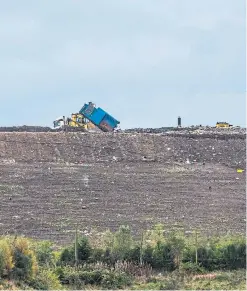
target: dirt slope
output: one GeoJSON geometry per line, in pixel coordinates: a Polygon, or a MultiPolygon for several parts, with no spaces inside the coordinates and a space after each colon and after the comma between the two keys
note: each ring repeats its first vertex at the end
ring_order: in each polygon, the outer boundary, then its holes
{"type": "Polygon", "coordinates": [[[228,232],[245,233],[245,173],[236,173],[236,168],[245,168],[245,135],[221,138],[211,135],[185,136],[173,136],[158,134],[123,133],[106,134],[49,132],[0,132],[0,193],[1,197],[0,214],[0,234],[14,233],[64,242],[70,241],[73,237],[72,232],[77,222],[81,230],[94,227],[101,229],[108,227],[115,229],[121,224],[126,223],[131,225],[136,233],[154,223],[163,222],[168,226],[183,225],[186,231],[196,227],[207,233],[228,232]]]}

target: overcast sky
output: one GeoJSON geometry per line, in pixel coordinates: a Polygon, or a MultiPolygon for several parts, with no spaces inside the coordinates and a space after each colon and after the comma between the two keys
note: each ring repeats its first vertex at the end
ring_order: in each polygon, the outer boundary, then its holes
{"type": "Polygon", "coordinates": [[[17,0],[0,0],[0,99],[1,103],[0,126],[13,125],[46,125],[51,126],[54,119],[62,115],[68,116],[73,112],[78,112],[85,102],[92,101],[118,119],[122,128],[141,127],[156,127],[176,125],[178,114],[182,117],[183,125],[202,124],[214,125],[217,121],[226,121],[238,125],[245,126],[245,0],[239,0],[17,0]]]}

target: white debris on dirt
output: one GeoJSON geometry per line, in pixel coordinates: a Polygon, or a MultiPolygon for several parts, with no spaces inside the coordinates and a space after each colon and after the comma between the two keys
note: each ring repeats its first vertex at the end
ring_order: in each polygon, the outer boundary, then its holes
{"type": "Polygon", "coordinates": [[[15,163],[15,159],[0,159],[0,163],[3,164],[7,164],[5,165],[10,164],[14,164],[15,163]]]}
{"type": "Polygon", "coordinates": [[[84,186],[86,187],[90,186],[88,185],[89,183],[89,179],[88,175],[84,175],[83,179],[84,183],[84,186]]]}
{"type": "Polygon", "coordinates": [[[146,133],[161,134],[161,133],[169,135],[185,135],[183,134],[190,135],[201,135],[216,134],[221,136],[228,135],[241,135],[246,134],[246,128],[237,127],[223,128],[219,128],[208,126],[193,126],[189,127],[173,127],[151,128],[136,128],[128,129],[124,130],[124,132],[129,133],[133,132],[134,133],[146,133]]]}

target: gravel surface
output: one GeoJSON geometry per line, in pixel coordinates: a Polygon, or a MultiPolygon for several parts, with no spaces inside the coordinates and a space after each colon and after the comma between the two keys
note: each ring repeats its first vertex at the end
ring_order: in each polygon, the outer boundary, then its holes
{"type": "Polygon", "coordinates": [[[234,233],[245,233],[245,207],[246,203],[245,188],[246,182],[245,173],[237,173],[236,168],[245,169],[245,134],[237,132],[240,136],[230,135],[222,139],[218,135],[198,134],[192,137],[185,133],[175,137],[170,134],[124,133],[117,133],[41,132],[0,132],[0,193],[1,197],[0,214],[0,234],[14,233],[66,243],[73,239],[73,231],[77,222],[81,230],[96,228],[104,231],[107,227],[114,229],[124,223],[131,225],[135,234],[155,223],[161,222],[166,224],[168,228],[181,226],[186,230],[197,228],[208,234],[233,232],[234,233]]]}

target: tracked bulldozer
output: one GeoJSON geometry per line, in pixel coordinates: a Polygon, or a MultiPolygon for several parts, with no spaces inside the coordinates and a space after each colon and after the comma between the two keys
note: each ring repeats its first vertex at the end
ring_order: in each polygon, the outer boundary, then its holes
{"type": "Polygon", "coordinates": [[[71,117],[67,117],[67,118],[64,116],[57,118],[53,123],[55,129],[74,128],[81,129],[82,131],[86,131],[95,129],[96,127],[96,126],[85,118],[82,114],[75,113],[71,114],[71,117]]]}

